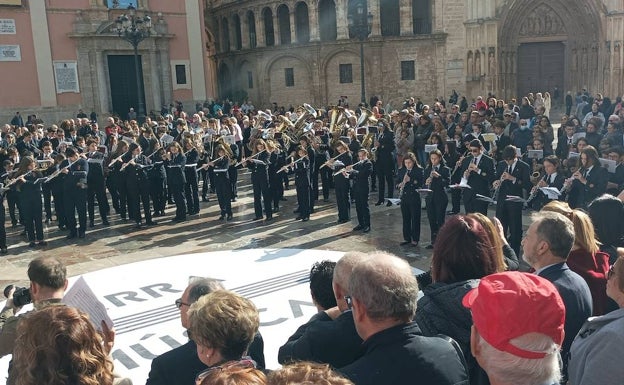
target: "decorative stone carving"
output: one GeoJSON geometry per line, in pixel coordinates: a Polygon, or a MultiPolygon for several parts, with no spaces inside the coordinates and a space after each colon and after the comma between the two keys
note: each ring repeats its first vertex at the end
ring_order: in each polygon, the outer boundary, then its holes
{"type": "Polygon", "coordinates": [[[549,36],[566,34],[565,27],[563,22],[559,15],[556,14],[552,8],[545,4],[541,4],[531,12],[525,20],[520,29],[519,34],[522,37],[549,36]]]}

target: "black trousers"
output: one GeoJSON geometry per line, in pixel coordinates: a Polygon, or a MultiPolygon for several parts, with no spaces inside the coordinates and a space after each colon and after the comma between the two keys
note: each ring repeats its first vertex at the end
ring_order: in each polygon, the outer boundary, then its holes
{"type": "Polygon", "coordinates": [[[462,195],[461,189],[455,188],[451,189],[451,193],[452,209],[453,212],[458,213],[460,212],[461,201],[462,195]]]}
{"type": "Polygon", "coordinates": [[[42,218],[42,207],[41,198],[38,193],[36,197],[31,194],[20,194],[20,212],[22,213],[26,232],[30,242],[39,241],[44,240],[42,218]]]}
{"type": "Polygon", "coordinates": [[[394,190],[394,182],[393,169],[387,165],[382,166],[384,167],[379,166],[377,170],[378,186],[378,202],[383,202],[386,198],[392,198],[394,190]],[[387,197],[385,194],[386,190],[386,184],[388,188],[388,192],[387,197]]]}
{"type": "Polygon", "coordinates": [[[185,195],[187,210],[188,214],[198,213],[200,209],[199,206],[199,202],[198,183],[196,178],[194,179],[188,178],[184,186],[185,195]]]}
{"type": "MultiPolygon", "coordinates": [[[[228,174],[231,193],[230,195],[230,199],[237,197],[237,186],[238,174],[238,170],[236,167],[230,166],[228,169],[228,174]]],[[[282,197],[283,195],[283,189],[282,191],[282,197]]]]}
{"type": "Polygon", "coordinates": [[[169,190],[171,193],[176,206],[176,214],[175,219],[186,219],[186,206],[184,192],[184,184],[169,184],[169,190]]]}
{"type": "Polygon", "coordinates": [[[9,214],[11,219],[12,224],[15,225],[19,222],[18,221],[16,214],[16,207],[18,207],[18,202],[17,193],[14,191],[8,191],[6,194],[7,201],[7,205],[9,210],[9,214]]]}
{"type": "Polygon", "coordinates": [[[159,212],[164,211],[166,206],[165,187],[165,180],[160,178],[149,178],[150,193],[150,197],[153,203],[154,211],[159,212]]]}
{"type": "Polygon", "coordinates": [[[85,233],[86,229],[87,213],[87,189],[76,187],[70,190],[66,189],[63,190],[64,196],[64,203],[66,216],[67,226],[71,234],[76,234],[77,228],[76,211],[78,215],[78,223],[80,227],[79,233],[85,233]]]}
{"type": "Polygon", "coordinates": [[[350,210],[349,187],[349,180],[340,174],[337,174],[334,178],[337,208],[338,208],[338,221],[346,221],[350,220],[350,210]]]}
{"type": "Polygon", "coordinates": [[[94,222],[94,213],[95,199],[97,198],[98,205],[98,209],[102,220],[106,220],[110,212],[109,204],[107,199],[104,181],[103,179],[95,179],[91,180],[88,180],[87,199],[89,221],[94,222]]]}
{"type": "Polygon", "coordinates": [[[7,248],[7,241],[5,224],[6,216],[5,218],[5,214],[4,199],[0,200],[0,248],[7,248]]]}
{"type": "Polygon", "coordinates": [[[62,189],[60,186],[52,186],[52,194],[54,201],[54,206],[58,224],[59,227],[63,227],[67,225],[66,213],[65,206],[65,202],[62,189]]]}
{"type": "Polygon", "coordinates": [[[143,207],[144,215],[146,222],[152,222],[151,207],[150,208],[149,189],[147,184],[147,180],[143,181],[139,181],[140,186],[138,190],[133,191],[129,194],[133,197],[129,201],[131,204],[130,209],[132,212],[132,216],[136,223],[141,223],[142,216],[140,211],[141,203],[143,207]]]}
{"type": "Polygon", "coordinates": [[[426,196],[427,213],[431,234],[431,243],[433,244],[440,229],[444,223],[446,214],[446,208],[448,204],[448,198],[445,192],[443,190],[430,193],[426,196]]]}
{"type": "Polygon", "coordinates": [[[282,181],[282,173],[277,174],[272,172],[270,175],[270,181],[269,185],[271,193],[273,208],[279,208],[279,204],[280,198],[284,197],[284,187],[282,181]]]}
{"type": "Polygon", "coordinates": [[[231,189],[230,180],[222,176],[215,176],[215,188],[218,201],[220,209],[220,213],[222,216],[227,215],[232,215],[231,200],[231,189]]]}
{"type": "Polygon", "coordinates": [[[355,204],[358,221],[358,225],[365,227],[370,227],[370,211],[368,202],[369,196],[369,188],[367,181],[365,186],[358,186],[356,185],[353,187],[354,193],[355,204]]]}
{"type": "Polygon", "coordinates": [[[111,199],[114,210],[118,213],[120,213],[120,205],[119,201],[120,201],[118,189],[118,185],[120,182],[120,177],[117,172],[111,172],[106,180],[106,185],[111,196],[111,199]]]}
{"type": "Polygon", "coordinates": [[[254,210],[256,218],[261,218],[263,213],[263,203],[264,205],[264,211],[267,218],[272,218],[272,199],[267,178],[263,175],[253,174],[252,172],[252,180],[254,200],[254,210]]]}
{"type": "MultiPolygon", "coordinates": [[[[471,191],[464,191],[463,199],[464,201],[464,206],[466,214],[477,212],[487,216],[488,207],[489,203],[485,201],[483,201],[476,199],[475,193],[471,191]]],[[[481,194],[486,196],[488,194],[481,194]]]]}
{"type": "Polygon", "coordinates": [[[51,204],[52,198],[52,194],[50,184],[42,184],[42,193],[44,201],[44,210],[46,214],[46,219],[51,221],[52,217],[52,208],[51,204]]]}
{"type": "Polygon", "coordinates": [[[405,192],[401,198],[401,204],[400,204],[403,222],[403,234],[404,240],[410,242],[412,241],[419,242],[420,238],[421,207],[420,194],[416,193],[407,194],[405,192]]]}
{"type": "Polygon", "coordinates": [[[501,222],[503,228],[504,234],[509,234],[508,238],[511,248],[519,255],[522,238],[522,203],[518,202],[510,202],[504,201],[502,202],[498,201],[496,211],[496,216],[501,222]]]}
{"type": "Polygon", "coordinates": [[[131,220],[132,218],[132,213],[128,211],[128,194],[126,185],[125,181],[125,177],[121,176],[120,177],[117,184],[117,189],[119,201],[119,213],[122,219],[126,219],[127,214],[131,220]]]}
{"type": "Polygon", "coordinates": [[[299,216],[302,218],[307,218],[310,216],[311,204],[310,193],[311,193],[309,181],[306,179],[300,181],[295,178],[296,192],[299,210],[299,216]]]}

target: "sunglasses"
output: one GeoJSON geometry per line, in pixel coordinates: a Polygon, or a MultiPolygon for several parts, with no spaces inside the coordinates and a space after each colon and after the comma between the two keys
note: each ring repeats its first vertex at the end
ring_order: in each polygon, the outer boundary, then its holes
{"type": "Polygon", "coordinates": [[[256,366],[255,362],[250,359],[244,359],[237,361],[233,361],[227,362],[219,366],[214,366],[207,369],[203,371],[198,374],[195,380],[195,385],[200,385],[205,378],[212,372],[216,371],[220,371],[232,368],[242,369],[249,368],[255,368],[256,366]]]}

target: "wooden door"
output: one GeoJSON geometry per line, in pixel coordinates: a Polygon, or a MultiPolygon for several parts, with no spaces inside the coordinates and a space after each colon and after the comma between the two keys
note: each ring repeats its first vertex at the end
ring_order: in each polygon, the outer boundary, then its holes
{"type": "Polygon", "coordinates": [[[564,44],[561,42],[547,42],[545,43],[533,43],[521,44],[518,51],[518,81],[517,85],[519,98],[531,92],[535,93],[548,91],[552,94],[555,87],[561,89],[566,89],[564,84],[565,58],[564,44]]]}

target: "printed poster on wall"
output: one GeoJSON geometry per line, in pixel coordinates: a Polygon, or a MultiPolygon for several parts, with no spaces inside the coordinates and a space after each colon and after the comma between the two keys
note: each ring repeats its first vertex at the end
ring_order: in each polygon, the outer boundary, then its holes
{"type": "Polygon", "coordinates": [[[8,62],[11,61],[17,62],[21,61],[21,51],[19,45],[0,45],[0,61],[8,62]]]}
{"type": "Polygon", "coordinates": [[[54,70],[56,85],[56,90],[57,94],[71,92],[75,93],[79,93],[79,86],[77,65],[77,61],[54,61],[54,70]]]}

